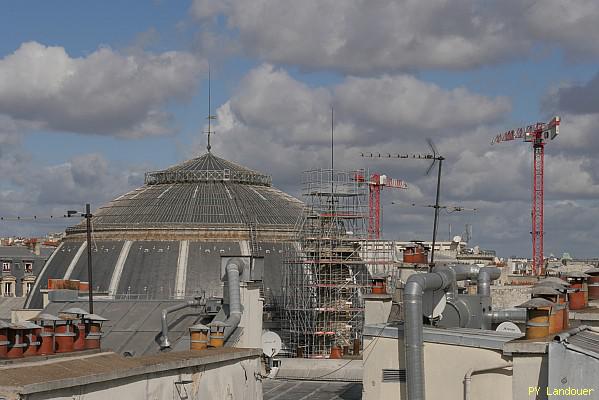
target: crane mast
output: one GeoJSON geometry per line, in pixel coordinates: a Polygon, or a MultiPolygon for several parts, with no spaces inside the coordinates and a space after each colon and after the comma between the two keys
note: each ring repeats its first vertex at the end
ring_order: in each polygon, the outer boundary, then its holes
{"type": "Polygon", "coordinates": [[[559,133],[560,118],[556,116],[548,123],[537,122],[537,123],[513,130],[509,130],[494,137],[491,144],[518,139],[523,139],[523,141],[532,143],[533,157],[533,178],[531,215],[532,227],[531,231],[532,239],[532,267],[533,275],[538,275],[543,272],[544,260],[544,156],[545,144],[549,141],[553,140],[559,133]]]}
{"type": "Polygon", "coordinates": [[[380,239],[382,230],[381,225],[381,215],[382,211],[381,200],[381,193],[384,187],[400,189],[407,189],[407,184],[400,179],[390,178],[385,175],[377,174],[372,174],[367,182],[363,175],[357,175],[356,177],[357,181],[368,184],[369,190],[369,207],[368,230],[368,235],[369,239],[380,239]]]}

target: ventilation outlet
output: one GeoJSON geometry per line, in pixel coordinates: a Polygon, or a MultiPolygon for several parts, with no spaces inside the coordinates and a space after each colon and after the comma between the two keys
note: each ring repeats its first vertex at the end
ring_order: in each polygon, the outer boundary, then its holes
{"type": "Polygon", "coordinates": [[[406,370],[404,369],[383,369],[382,372],[382,382],[406,382],[406,370]]]}

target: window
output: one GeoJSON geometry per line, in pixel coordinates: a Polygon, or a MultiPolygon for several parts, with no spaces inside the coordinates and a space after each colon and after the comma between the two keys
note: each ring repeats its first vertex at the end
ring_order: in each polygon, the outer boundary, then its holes
{"type": "Polygon", "coordinates": [[[4,296],[12,296],[12,282],[5,282],[4,285],[4,296]]]}
{"type": "Polygon", "coordinates": [[[9,272],[11,271],[11,267],[10,262],[2,262],[2,271],[5,272],[9,272]]]}
{"type": "Polygon", "coordinates": [[[30,293],[32,291],[33,287],[33,282],[26,282],[26,294],[30,293]]]}
{"type": "Polygon", "coordinates": [[[27,273],[32,273],[33,271],[33,263],[31,262],[24,262],[24,271],[27,273]]]}

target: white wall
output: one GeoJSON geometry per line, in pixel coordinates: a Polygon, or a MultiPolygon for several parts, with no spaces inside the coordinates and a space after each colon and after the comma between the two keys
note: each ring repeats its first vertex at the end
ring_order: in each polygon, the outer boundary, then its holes
{"type": "Polygon", "coordinates": [[[23,399],[36,400],[57,399],[62,400],[101,400],[112,399],[143,400],[174,399],[205,400],[209,399],[220,400],[262,400],[262,387],[261,382],[256,376],[260,371],[259,358],[251,360],[225,362],[144,375],[91,384],[39,393],[24,396],[23,399]]]}
{"type": "MultiPolygon", "coordinates": [[[[470,347],[431,343],[424,343],[424,352],[426,392],[427,399],[463,400],[464,394],[464,376],[470,368],[478,369],[510,360],[503,357],[500,351],[470,347]]],[[[405,368],[405,354],[402,342],[396,339],[380,337],[375,339],[367,337],[365,341],[363,391],[363,400],[388,400],[407,399],[405,383],[382,383],[382,368],[392,369],[405,368]],[[398,341],[400,345],[398,350],[398,341]]],[[[512,399],[512,371],[508,369],[477,374],[472,377],[471,391],[472,399],[499,400],[512,399]]]]}
{"type": "Polygon", "coordinates": [[[241,328],[243,328],[242,335],[234,347],[251,348],[262,348],[262,326],[263,304],[263,300],[260,296],[260,282],[250,282],[248,283],[241,283],[240,294],[243,311],[239,326],[241,328]]]}

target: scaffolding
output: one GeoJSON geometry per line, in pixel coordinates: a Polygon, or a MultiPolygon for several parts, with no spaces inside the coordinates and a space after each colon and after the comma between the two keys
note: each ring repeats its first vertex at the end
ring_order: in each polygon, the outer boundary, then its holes
{"type": "Polygon", "coordinates": [[[358,179],[365,171],[342,171],[321,169],[304,172],[302,182],[305,205],[304,212],[296,227],[297,239],[286,251],[284,266],[282,332],[291,356],[314,358],[323,358],[329,356],[332,347],[359,349],[361,345],[364,312],[363,295],[370,292],[372,274],[388,265],[393,264],[392,245],[376,245],[367,240],[368,202],[368,186],[358,179]]]}

